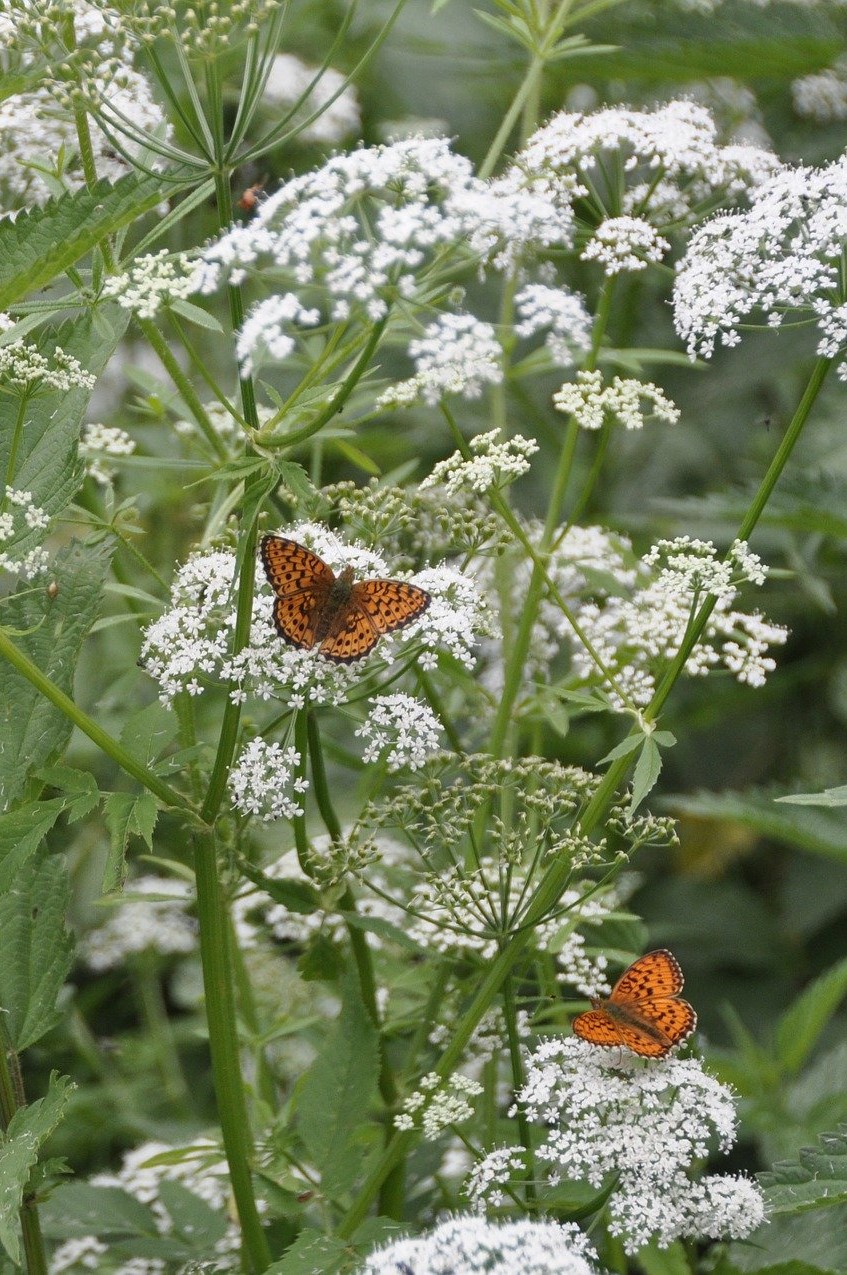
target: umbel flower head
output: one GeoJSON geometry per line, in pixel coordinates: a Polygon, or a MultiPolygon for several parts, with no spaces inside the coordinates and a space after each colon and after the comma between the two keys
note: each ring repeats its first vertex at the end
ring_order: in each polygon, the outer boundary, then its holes
{"type": "Polygon", "coordinates": [[[480,1217],[457,1214],[422,1237],[396,1240],[370,1254],[358,1275],[517,1275],[601,1275],[592,1250],[585,1236],[574,1225],[524,1219],[518,1221],[492,1222],[480,1217]]]}
{"type": "Polygon", "coordinates": [[[840,358],[837,375],[847,380],[847,298],[843,284],[843,255],[847,239],[847,155],[823,168],[783,167],[754,193],[750,210],[722,214],[696,231],[678,268],[674,290],[675,324],[691,355],[711,356],[718,341],[728,347],[739,343],[741,322],[779,327],[785,318],[806,316],[814,321],[818,332],[817,354],[825,358],[840,358]]]}
{"type": "MultiPolygon", "coordinates": [[[[610,1234],[620,1236],[627,1252],[635,1253],[653,1238],[663,1248],[678,1238],[741,1237],[751,1234],[764,1218],[764,1201],[757,1185],[749,1179],[724,1175],[697,1176],[697,1166],[715,1146],[725,1153],[735,1140],[736,1118],[732,1090],[705,1072],[699,1060],[669,1057],[646,1063],[623,1049],[602,1049],[574,1037],[549,1039],[531,1056],[517,1105],[544,1130],[535,1152],[536,1163],[550,1188],[564,1181],[583,1181],[598,1189],[615,1173],[618,1179],[607,1205],[610,1234]]],[[[503,1148],[479,1161],[469,1178],[468,1193],[477,1203],[499,1197],[521,1154],[519,1147],[506,1155],[503,1148]]]]}

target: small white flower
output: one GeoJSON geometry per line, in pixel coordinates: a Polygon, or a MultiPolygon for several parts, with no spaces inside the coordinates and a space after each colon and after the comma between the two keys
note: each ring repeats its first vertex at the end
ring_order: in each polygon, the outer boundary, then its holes
{"type": "Polygon", "coordinates": [[[565,288],[555,288],[545,284],[528,284],[515,295],[515,306],[519,320],[514,329],[517,336],[527,338],[544,329],[549,329],[544,342],[555,365],[565,368],[572,367],[591,346],[592,321],[583,299],[565,288]]]}
{"type": "Polygon", "coordinates": [[[152,319],[163,308],[178,300],[186,298],[196,291],[196,281],[192,261],[187,253],[170,254],[166,248],[156,253],[136,258],[125,273],[109,277],[102,287],[102,298],[116,300],[122,308],[132,311],[141,319],[152,319]]]}
{"type": "Polygon", "coordinates": [[[409,354],[415,364],[417,374],[408,380],[391,386],[378,397],[377,405],[383,407],[407,406],[419,400],[432,405],[448,394],[459,394],[468,399],[480,398],[485,384],[500,384],[503,378],[502,351],[493,327],[469,314],[445,313],[427,327],[422,337],[409,342],[409,354]]]}
{"type": "Polygon", "coordinates": [[[670,249],[670,242],[656,231],[646,219],[629,216],[619,216],[602,222],[581,254],[581,260],[599,262],[607,276],[612,276],[625,272],[635,272],[643,270],[651,263],[658,263],[670,249]]]}
{"type": "Polygon", "coordinates": [[[50,356],[43,355],[35,345],[19,339],[0,346],[0,387],[9,386],[13,391],[30,393],[38,389],[58,390],[68,392],[76,388],[91,390],[96,382],[96,377],[85,370],[75,357],[67,353],[57,345],[50,356]]]}
{"type": "Polygon", "coordinates": [[[794,110],[798,116],[812,119],[821,125],[847,119],[847,65],[838,61],[834,66],[793,80],[791,87],[794,110]]]}
{"type": "Polygon", "coordinates": [[[471,439],[469,446],[474,455],[468,460],[458,451],[446,459],[437,463],[430,474],[420,484],[421,489],[434,488],[452,495],[464,492],[482,492],[501,489],[529,470],[530,466],[529,458],[539,450],[537,443],[518,434],[498,442],[501,431],[496,429],[471,439]]]}
{"type": "Polygon", "coordinates": [[[446,1082],[441,1082],[436,1073],[430,1073],[420,1079],[420,1089],[412,1093],[403,1101],[402,1112],[395,1117],[394,1124],[400,1130],[407,1130],[419,1125],[425,1139],[432,1141],[445,1129],[471,1118],[474,1112],[473,1104],[470,1100],[483,1092],[483,1086],[476,1081],[460,1073],[454,1073],[446,1082]]]}
{"type": "Polygon", "coordinates": [[[405,767],[412,770],[420,769],[430,755],[437,751],[441,729],[439,721],[428,705],[408,694],[397,693],[375,697],[371,702],[371,709],[367,718],[355,731],[355,735],[366,742],[362,759],[365,764],[370,764],[384,757],[388,770],[393,772],[405,767]]]}
{"type": "Polygon", "coordinates": [[[136,443],[124,429],[99,423],[91,423],[85,426],[80,442],[80,453],[86,462],[86,473],[99,484],[106,485],[115,477],[115,470],[106,463],[105,457],[130,455],[135,451],[136,443]]]}
{"type": "Polygon", "coordinates": [[[270,743],[258,738],[253,740],[243,749],[229,775],[228,784],[235,808],[245,815],[255,815],[265,821],[295,817],[304,813],[298,799],[308,788],[308,780],[295,774],[300,762],[300,754],[292,747],[283,748],[278,742],[270,743]]]}
{"type": "Polygon", "coordinates": [[[602,1275],[593,1264],[596,1257],[586,1238],[575,1225],[525,1219],[492,1223],[481,1217],[458,1215],[443,1222],[434,1230],[418,1238],[395,1240],[371,1253],[359,1271],[359,1275],[462,1275],[569,1275],[602,1275]]]}
{"type": "Polygon", "coordinates": [[[31,492],[7,487],[0,489],[0,570],[27,579],[34,578],[46,569],[50,557],[42,546],[31,546],[32,533],[46,530],[50,520],[46,511],[34,503],[31,492]],[[31,545],[21,553],[21,544],[31,545]]]}
{"type": "Polygon", "coordinates": [[[615,420],[628,429],[641,429],[650,416],[673,425],[678,422],[680,411],[657,385],[628,378],[615,377],[609,386],[604,387],[602,373],[596,370],[579,372],[575,382],[563,385],[553,398],[554,406],[563,413],[573,416],[582,429],[599,430],[607,419],[615,420]],[[648,412],[642,406],[642,400],[647,400],[648,412]]]}

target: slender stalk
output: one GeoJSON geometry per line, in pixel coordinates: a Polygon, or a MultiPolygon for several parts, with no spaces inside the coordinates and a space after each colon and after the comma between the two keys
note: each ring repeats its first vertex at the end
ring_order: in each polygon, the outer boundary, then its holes
{"type": "Polygon", "coordinates": [[[150,770],[111,736],[92,718],[81,709],[59,688],[15,645],[0,627],[0,654],[99,748],[127,773],[136,779],[165,805],[190,814],[196,814],[188,799],[150,770]]]}
{"type": "Polygon", "coordinates": [[[155,955],[149,950],[139,955],[135,980],[142,1017],[155,1049],[166,1098],[186,1116],[190,1111],[189,1092],[174,1040],[172,1025],[167,1013],[158,974],[155,955]]]}
{"type": "MultiPolygon", "coordinates": [[[[490,965],[471,1003],[454,1027],[450,1042],[434,1070],[442,1078],[449,1076],[457,1065],[477,1025],[515,967],[525,955],[530,944],[535,923],[554,907],[570,875],[570,862],[562,858],[550,865],[525,913],[524,924],[490,965]]],[[[801,433],[831,365],[830,360],[818,360],[794,416],[740,527],[737,539],[747,539],[754,529],[801,433]]],[[[340,1236],[350,1236],[363,1221],[385,1177],[410,1150],[415,1138],[415,1131],[405,1131],[397,1134],[367,1178],[359,1195],[337,1231],[340,1236]]],[[[611,765],[578,822],[578,832],[588,836],[606,816],[631,765],[631,758],[623,757],[611,765]]],[[[646,720],[654,720],[672,688],[671,671],[678,677],[686,660],[680,653],[671,665],[644,714],[646,720]]],[[[685,643],[689,653],[713,609],[705,602],[693,622],[685,643]]]]}
{"type": "Polygon", "coordinates": [[[152,320],[138,319],[139,325],[145,337],[156,353],[193,416],[205,439],[217,457],[222,461],[229,460],[229,451],[211,421],[205,407],[189,379],[183,371],[168,344],[152,320]]]}
{"type": "MultiPolygon", "coordinates": [[[[8,458],[5,484],[7,488],[12,486],[16,467],[18,453],[23,432],[29,394],[25,392],[21,394],[8,458]]],[[[6,505],[6,496],[2,504],[6,505]]]]}
{"type": "Polygon", "coordinates": [[[200,950],[213,1077],[224,1146],[247,1259],[253,1272],[263,1272],[271,1263],[272,1257],[256,1204],[251,1171],[253,1148],[239,1054],[230,946],[230,923],[218,877],[216,840],[213,831],[194,836],[194,856],[200,950]]]}
{"type": "MultiPolygon", "coordinates": [[[[510,974],[506,979],[503,986],[503,1001],[512,1077],[512,1088],[516,1094],[521,1091],[525,1082],[525,1078],[517,1020],[513,979],[510,974]]],[[[525,1112],[519,1104],[517,1110],[517,1123],[520,1140],[525,1152],[527,1169],[526,1196],[527,1204],[532,1206],[536,1198],[534,1178],[535,1174],[534,1151],[530,1126],[525,1112]]]]}

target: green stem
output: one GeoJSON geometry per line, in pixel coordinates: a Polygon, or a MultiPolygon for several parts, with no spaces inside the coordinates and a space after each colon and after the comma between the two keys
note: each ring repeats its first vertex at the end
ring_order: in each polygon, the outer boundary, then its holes
{"type": "Polygon", "coordinates": [[[290,450],[311,438],[323,428],[341,410],[369,365],[387,324],[388,315],[373,325],[361,354],[339,389],[326,408],[317,415],[315,419],[303,428],[284,437],[285,450],[290,450]]]}
{"type": "Polygon", "coordinates": [[[135,980],[143,1021],[155,1049],[166,1098],[185,1115],[190,1113],[189,1093],[174,1040],[172,1027],[163,998],[155,955],[149,950],[139,955],[135,980]]]}
{"type": "Polygon", "coordinates": [[[229,451],[214,426],[205,407],[189,379],[181,368],[170,347],[155,324],[151,320],[139,319],[139,326],[165,368],[209,445],[219,459],[224,462],[229,459],[229,451]]]}
{"type": "Polygon", "coordinates": [[[159,799],[165,806],[196,814],[186,798],[140,762],[81,709],[36,666],[10,639],[0,628],[0,656],[4,657],[47,699],[56,707],[103,752],[159,799]]]}
{"type": "MultiPolygon", "coordinates": [[[[503,1001],[511,1069],[512,1088],[516,1095],[523,1089],[525,1079],[520,1040],[518,1031],[513,979],[508,975],[503,986],[503,1001]]],[[[527,1173],[526,1196],[527,1204],[532,1206],[536,1201],[534,1152],[530,1125],[524,1110],[518,1105],[517,1112],[517,1122],[520,1140],[526,1154],[527,1173]]]]}
{"type": "Polygon", "coordinates": [[[256,1204],[251,1171],[253,1148],[240,1064],[232,974],[229,920],[218,876],[216,840],[213,831],[195,835],[194,853],[199,936],[213,1077],[225,1151],[246,1254],[252,1271],[261,1273],[271,1264],[272,1258],[256,1204]]]}
{"type": "MultiPolygon", "coordinates": [[[[477,1026],[513,969],[526,953],[532,938],[534,925],[554,907],[571,874],[571,863],[563,857],[551,864],[526,910],[523,925],[489,967],[471,1003],[458,1023],[454,1024],[450,1042],[434,1071],[443,1079],[452,1074],[477,1026]]],[[[737,539],[747,539],[755,527],[800,435],[831,364],[830,360],[818,360],[791,423],[739,529],[737,539]]],[[[397,1134],[369,1175],[358,1197],[339,1228],[339,1236],[349,1236],[362,1223],[385,1177],[399,1160],[407,1155],[414,1141],[415,1131],[405,1131],[397,1134]]],[[[584,836],[589,835],[607,814],[628,771],[632,759],[624,757],[612,764],[578,822],[577,829],[584,836]]],[[[666,674],[644,714],[645,720],[654,720],[673,685],[666,674]]],[[[692,624],[686,643],[689,653],[712,611],[705,603],[692,624]]],[[[672,663],[678,677],[685,661],[678,656],[672,663]]]]}

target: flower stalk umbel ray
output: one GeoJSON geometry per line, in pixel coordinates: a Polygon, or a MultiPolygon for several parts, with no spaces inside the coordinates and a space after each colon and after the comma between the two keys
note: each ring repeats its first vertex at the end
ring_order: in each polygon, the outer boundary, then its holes
{"type": "MultiPolygon", "coordinates": [[[[525,914],[525,924],[510,940],[488,968],[472,1001],[456,1024],[449,1044],[433,1071],[442,1079],[449,1077],[459,1062],[476,1028],[529,946],[534,924],[554,907],[570,874],[570,862],[563,860],[551,864],[541,881],[525,914]]],[[[794,415],[738,531],[737,539],[748,539],[756,526],[804,428],[833,360],[818,359],[794,415]]],[[[338,1234],[343,1237],[351,1235],[363,1221],[385,1177],[408,1153],[415,1141],[416,1130],[405,1130],[397,1134],[367,1178],[358,1197],[338,1228],[338,1234]]],[[[607,814],[620,790],[632,763],[632,755],[626,755],[612,764],[577,822],[581,835],[590,835],[607,814]]],[[[712,611],[714,602],[707,598],[693,620],[681,649],[660,681],[651,702],[642,715],[647,723],[655,721],[712,611]]]]}

